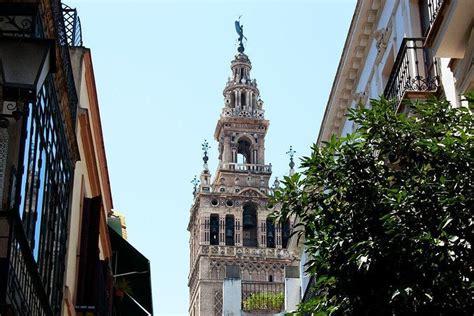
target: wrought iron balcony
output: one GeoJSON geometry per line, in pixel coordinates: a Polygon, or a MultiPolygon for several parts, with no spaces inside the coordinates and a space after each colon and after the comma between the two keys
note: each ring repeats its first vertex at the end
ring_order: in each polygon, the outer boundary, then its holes
{"type": "MultiPolygon", "coordinates": [[[[54,315],[39,274],[37,265],[34,259],[20,219],[17,214],[10,212],[2,212],[0,219],[3,223],[8,223],[11,227],[10,242],[10,256],[7,258],[6,291],[6,315],[10,314],[19,316],[40,315],[45,316],[54,315]]],[[[4,314],[0,305],[0,313],[4,314]]],[[[5,286],[1,284],[0,288],[5,286]]],[[[0,279],[3,279],[1,275],[0,279]]]]}
{"type": "Polygon", "coordinates": [[[221,169],[223,170],[238,171],[247,172],[249,171],[253,173],[271,173],[271,165],[252,164],[230,163],[224,163],[221,165],[221,169]]]}
{"type": "Polygon", "coordinates": [[[422,22],[422,26],[423,36],[426,36],[426,42],[431,43],[438,30],[441,23],[442,18],[443,14],[442,13],[449,1],[447,0],[424,0],[420,2],[420,10],[422,22]]]}
{"type": "Polygon", "coordinates": [[[424,38],[405,38],[402,43],[384,92],[385,99],[396,99],[398,105],[405,98],[410,98],[425,97],[430,94],[438,92],[440,85],[437,63],[436,59],[431,56],[429,50],[424,47],[424,38]]]}
{"type": "Polygon", "coordinates": [[[284,297],[285,283],[261,282],[242,281],[242,310],[247,312],[272,313],[278,313],[284,310],[284,297]]]}
{"type": "Polygon", "coordinates": [[[62,10],[66,34],[67,38],[67,42],[69,46],[83,46],[82,38],[81,25],[79,17],[77,13],[77,10],[70,7],[62,3],[62,10]]]}

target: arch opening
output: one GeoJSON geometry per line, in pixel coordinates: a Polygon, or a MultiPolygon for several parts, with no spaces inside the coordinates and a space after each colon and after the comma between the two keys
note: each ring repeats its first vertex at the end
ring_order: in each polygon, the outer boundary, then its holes
{"type": "Polygon", "coordinates": [[[257,236],[257,209],[256,205],[252,204],[246,204],[243,208],[243,247],[258,247],[257,236]]]}
{"type": "Polygon", "coordinates": [[[248,164],[252,163],[251,156],[251,146],[250,142],[244,139],[242,139],[238,141],[237,155],[237,163],[241,163],[248,164]]]}

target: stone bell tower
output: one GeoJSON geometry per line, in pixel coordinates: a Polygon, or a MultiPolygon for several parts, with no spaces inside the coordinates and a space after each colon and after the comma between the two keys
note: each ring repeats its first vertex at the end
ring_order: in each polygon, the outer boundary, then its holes
{"type": "MultiPolygon", "coordinates": [[[[232,75],[227,82],[223,92],[224,98],[224,106],[216,127],[214,135],[219,148],[219,164],[213,182],[207,164],[208,143],[203,143],[204,165],[199,181],[195,180],[194,200],[191,208],[188,229],[190,233],[190,271],[188,283],[190,296],[189,314],[195,316],[223,315],[223,284],[227,266],[238,267],[241,284],[241,302],[242,310],[254,308],[245,302],[254,293],[263,292],[284,293],[285,267],[298,265],[298,259],[286,250],[290,232],[290,222],[283,225],[275,224],[268,216],[278,206],[268,205],[269,181],[272,172],[271,165],[265,163],[265,139],[270,122],[264,118],[263,102],[256,82],[251,76],[252,65],[241,44],[237,53],[231,63],[232,75]]],[[[279,312],[284,307],[275,305],[269,312],[279,312]]]]}

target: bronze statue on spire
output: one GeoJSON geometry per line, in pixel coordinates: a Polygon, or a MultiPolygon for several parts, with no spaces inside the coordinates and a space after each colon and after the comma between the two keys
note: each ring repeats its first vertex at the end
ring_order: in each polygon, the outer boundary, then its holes
{"type": "Polygon", "coordinates": [[[245,49],[244,48],[243,43],[243,39],[247,40],[247,39],[243,34],[243,25],[240,24],[240,16],[239,19],[235,21],[235,27],[236,31],[239,36],[238,40],[239,42],[238,52],[243,53],[245,49]]]}

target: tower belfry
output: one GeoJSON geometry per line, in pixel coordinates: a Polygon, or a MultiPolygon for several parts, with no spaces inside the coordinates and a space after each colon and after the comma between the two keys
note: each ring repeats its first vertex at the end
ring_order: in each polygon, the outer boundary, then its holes
{"type": "MultiPolygon", "coordinates": [[[[245,301],[256,293],[271,292],[283,296],[285,267],[298,265],[298,259],[286,250],[290,232],[290,223],[280,224],[274,223],[269,216],[277,206],[268,205],[269,181],[272,172],[271,167],[265,160],[265,139],[270,122],[265,119],[263,106],[256,80],[251,77],[252,64],[244,51],[242,42],[243,34],[238,31],[240,44],[238,51],[231,63],[231,75],[223,91],[224,105],[214,133],[215,140],[218,142],[219,164],[213,180],[207,166],[207,142],[203,143],[204,157],[204,166],[200,179],[200,184],[195,190],[188,228],[190,234],[190,270],[189,279],[190,301],[189,314],[195,316],[223,315],[223,285],[227,270],[236,271],[241,281],[241,302],[237,302],[245,310],[252,307],[245,301]]],[[[275,306],[275,312],[284,306],[275,306]]]]}

